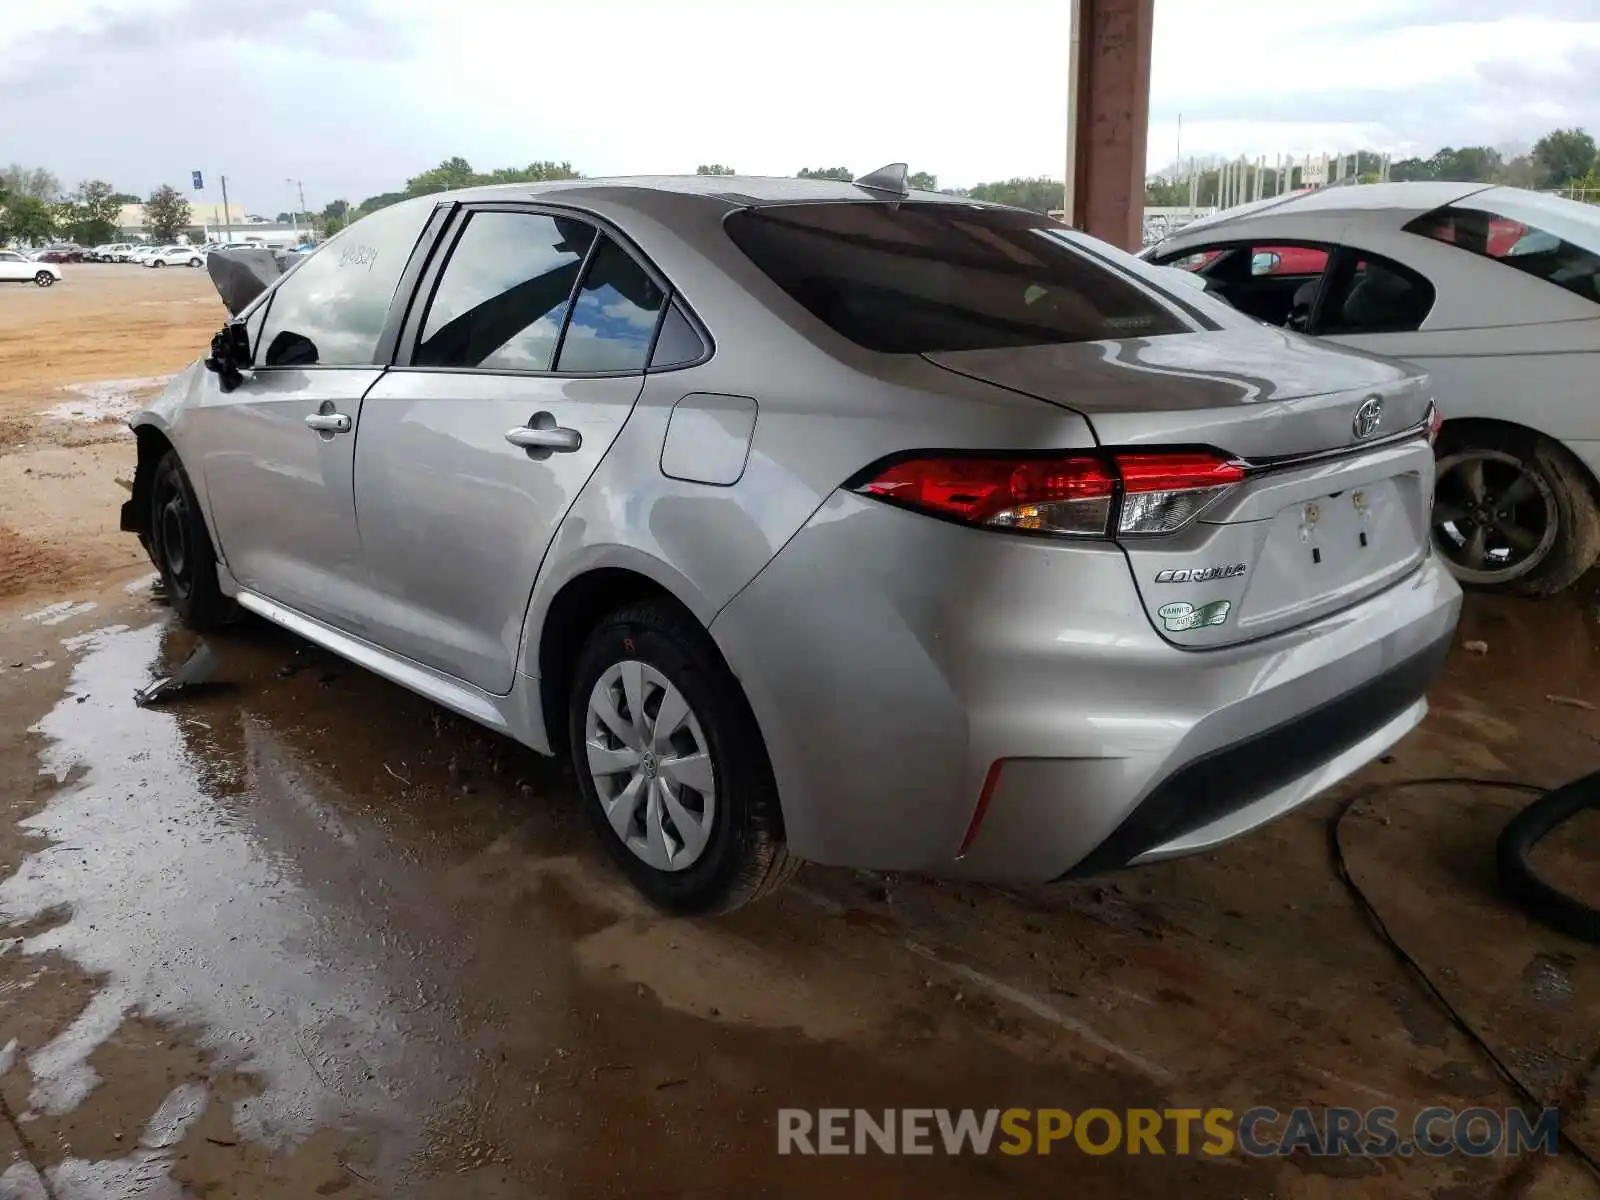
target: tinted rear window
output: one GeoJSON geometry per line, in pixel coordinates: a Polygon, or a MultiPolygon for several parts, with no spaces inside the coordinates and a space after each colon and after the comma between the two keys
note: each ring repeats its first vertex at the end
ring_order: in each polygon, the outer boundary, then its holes
{"type": "Polygon", "coordinates": [[[868,349],[892,354],[971,350],[1187,332],[1188,326],[1137,286],[1050,236],[1062,226],[1035,214],[950,204],[848,202],[761,207],[733,212],[725,222],[730,237],[780,287],[833,330],[868,349]]]}
{"type": "Polygon", "coordinates": [[[1406,231],[1449,244],[1563,288],[1587,300],[1600,302],[1600,222],[1578,205],[1570,206],[1581,215],[1575,222],[1557,207],[1569,202],[1538,196],[1490,206],[1497,192],[1490,192],[1487,201],[1472,196],[1472,205],[1451,205],[1416,218],[1404,227],[1406,231]]]}

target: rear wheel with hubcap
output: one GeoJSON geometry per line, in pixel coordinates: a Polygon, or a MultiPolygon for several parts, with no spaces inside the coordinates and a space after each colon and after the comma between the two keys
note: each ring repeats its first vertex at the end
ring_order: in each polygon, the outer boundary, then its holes
{"type": "Polygon", "coordinates": [[[1432,530],[1435,547],[1463,585],[1547,596],[1566,588],[1593,565],[1600,552],[1600,516],[1591,487],[1580,466],[1562,446],[1540,435],[1512,430],[1486,429],[1445,433],[1438,448],[1432,530]]]}
{"type": "Polygon", "coordinates": [[[55,278],[51,272],[41,270],[37,272],[34,277],[34,281],[37,286],[43,288],[47,288],[53,285],[55,278]]]}
{"type": "Polygon", "coordinates": [[[683,914],[731,910],[778,888],[799,866],[784,847],[775,783],[759,732],[741,689],[703,628],[675,604],[659,601],[631,605],[612,614],[590,636],[579,656],[569,700],[569,738],[585,807],[609,851],[637,887],[660,907],[683,914]]]}

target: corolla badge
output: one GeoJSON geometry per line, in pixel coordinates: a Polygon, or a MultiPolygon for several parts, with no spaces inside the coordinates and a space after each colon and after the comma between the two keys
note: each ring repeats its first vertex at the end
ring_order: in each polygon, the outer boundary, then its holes
{"type": "Polygon", "coordinates": [[[1223,625],[1229,614],[1232,602],[1225,600],[1205,604],[1197,607],[1187,602],[1174,602],[1163,605],[1156,611],[1168,632],[1182,632],[1212,626],[1223,625]]]}
{"type": "Polygon", "coordinates": [[[1234,578],[1245,574],[1247,570],[1246,563],[1235,563],[1204,567],[1177,569],[1166,569],[1158,572],[1154,579],[1156,584],[1206,582],[1218,579],[1234,578]]]}
{"type": "Polygon", "coordinates": [[[1361,440],[1369,438],[1378,432],[1382,420],[1383,404],[1381,397],[1376,394],[1367,397],[1357,409],[1353,418],[1352,427],[1355,438],[1361,440]]]}

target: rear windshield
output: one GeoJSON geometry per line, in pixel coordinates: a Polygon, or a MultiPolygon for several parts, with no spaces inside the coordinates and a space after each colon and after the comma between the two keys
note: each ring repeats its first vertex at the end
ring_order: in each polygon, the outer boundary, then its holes
{"type": "Polygon", "coordinates": [[[894,354],[972,350],[1188,332],[1190,326],[1135,284],[1051,236],[1063,227],[1038,214],[944,203],[862,202],[772,205],[738,211],[725,220],[730,238],[780,287],[833,330],[867,349],[894,354]]]}
{"type": "Polygon", "coordinates": [[[1417,218],[1405,226],[1406,231],[1440,241],[1552,283],[1588,300],[1600,303],[1600,210],[1565,199],[1504,189],[1493,189],[1473,196],[1461,204],[1444,207],[1417,218]]]}

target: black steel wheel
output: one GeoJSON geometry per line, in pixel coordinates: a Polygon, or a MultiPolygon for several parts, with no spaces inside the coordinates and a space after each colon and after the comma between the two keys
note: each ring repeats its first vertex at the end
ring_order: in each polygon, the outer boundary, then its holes
{"type": "Polygon", "coordinates": [[[1592,565],[1600,551],[1600,522],[1593,493],[1581,468],[1559,444],[1538,435],[1493,427],[1468,428],[1440,439],[1431,530],[1435,548],[1463,585],[1549,596],[1571,584],[1592,565]]]}
{"type": "Polygon", "coordinates": [[[210,629],[225,622],[232,612],[231,602],[221,594],[216,568],[216,556],[196,496],[176,451],[170,449],[157,464],[150,488],[149,547],[171,603],[186,626],[199,630],[210,629]]]}

